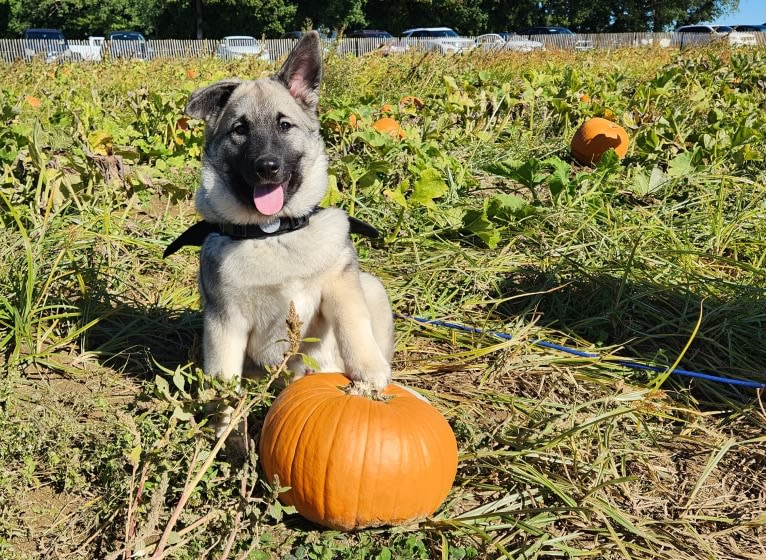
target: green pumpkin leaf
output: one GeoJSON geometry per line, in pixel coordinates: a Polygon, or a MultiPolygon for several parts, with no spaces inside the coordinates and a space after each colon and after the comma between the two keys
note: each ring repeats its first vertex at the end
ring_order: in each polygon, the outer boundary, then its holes
{"type": "Polygon", "coordinates": [[[399,206],[403,208],[408,208],[408,203],[406,198],[406,194],[409,189],[409,181],[406,179],[401,181],[397,189],[389,190],[385,190],[384,194],[387,198],[399,206]]]}
{"type": "Polygon", "coordinates": [[[328,187],[325,195],[320,204],[320,206],[325,207],[334,206],[340,203],[344,200],[344,195],[339,191],[338,185],[337,176],[333,174],[328,174],[328,187]]]}
{"type": "Polygon", "coordinates": [[[501,239],[500,233],[497,227],[489,218],[485,207],[482,211],[474,210],[467,211],[464,217],[464,228],[478,237],[491,249],[495,248],[501,239]]]}
{"type": "Polygon", "coordinates": [[[444,196],[448,189],[446,182],[442,179],[441,175],[436,169],[428,168],[421,172],[420,176],[413,186],[413,191],[410,200],[415,203],[431,208],[436,207],[434,199],[444,196]]]}
{"type": "Polygon", "coordinates": [[[667,172],[670,177],[684,177],[694,172],[696,168],[694,162],[695,156],[694,152],[683,152],[678,155],[669,162],[668,165],[667,172]]]}

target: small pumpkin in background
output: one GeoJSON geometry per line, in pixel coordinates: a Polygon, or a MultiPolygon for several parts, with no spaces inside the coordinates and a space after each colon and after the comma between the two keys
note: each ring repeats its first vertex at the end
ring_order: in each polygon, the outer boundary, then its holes
{"type": "Polygon", "coordinates": [[[424,103],[423,100],[415,96],[407,95],[402,97],[399,101],[399,107],[413,107],[417,109],[424,107],[424,103]]]}
{"type": "Polygon", "coordinates": [[[277,475],[280,486],[290,488],[278,496],[281,502],[295,507],[299,513],[311,521],[331,529],[350,530],[409,522],[431,515],[447,496],[455,478],[457,466],[457,446],[454,434],[445,418],[423,398],[400,386],[390,385],[383,390],[381,400],[350,392],[350,381],[340,373],[317,373],[308,375],[287,386],[274,402],[268,412],[261,432],[260,459],[269,484],[277,475]]]}
{"type": "Polygon", "coordinates": [[[42,103],[40,99],[37,97],[30,95],[26,95],[25,98],[25,102],[31,107],[36,109],[41,107],[42,103]]]}
{"type": "Polygon", "coordinates": [[[379,132],[391,135],[395,137],[404,138],[406,133],[404,131],[396,120],[390,117],[383,117],[373,123],[373,128],[379,132]]]}
{"type": "Polygon", "coordinates": [[[588,165],[599,161],[602,156],[608,149],[613,148],[619,157],[623,158],[627,152],[629,144],[629,137],[624,128],[613,122],[600,117],[595,117],[587,120],[579,127],[571,141],[571,153],[577,161],[584,165],[588,165]]]}

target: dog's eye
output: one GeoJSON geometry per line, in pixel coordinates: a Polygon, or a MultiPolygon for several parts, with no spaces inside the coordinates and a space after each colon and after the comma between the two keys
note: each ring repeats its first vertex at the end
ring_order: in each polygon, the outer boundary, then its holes
{"type": "Polygon", "coordinates": [[[282,132],[285,132],[291,129],[293,125],[288,121],[284,120],[280,120],[278,124],[279,128],[282,132]]]}
{"type": "Polygon", "coordinates": [[[243,136],[247,134],[249,129],[248,128],[247,124],[242,122],[240,122],[235,124],[232,130],[235,134],[243,136]]]}

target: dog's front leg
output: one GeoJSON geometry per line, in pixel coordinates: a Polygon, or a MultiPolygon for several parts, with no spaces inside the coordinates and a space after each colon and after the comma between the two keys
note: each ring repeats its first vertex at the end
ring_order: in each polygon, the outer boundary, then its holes
{"type": "MultiPolygon", "coordinates": [[[[226,383],[234,382],[237,390],[239,390],[248,341],[248,331],[246,323],[210,310],[206,310],[204,317],[203,340],[204,370],[206,375],[214,376],[226,383]]],[[[218,410],[214,426],[216,430],[216,437],[219,437],[230,423],[233,409],[230,405],[218,410]]]]}
{"type": "Polygon", "coordinates": [[[381,390],[389,384],[391,377],[391,366],[374,334],[370,312],[360,283],[359,272],[355,266],[350,265],[338,276],[333,278],[333,283],[324,290],[322,299],[321,312],[333,326],[339,351],[345,367],[345,373],[351,380],[369,383],[372,389],[381,390]]]}

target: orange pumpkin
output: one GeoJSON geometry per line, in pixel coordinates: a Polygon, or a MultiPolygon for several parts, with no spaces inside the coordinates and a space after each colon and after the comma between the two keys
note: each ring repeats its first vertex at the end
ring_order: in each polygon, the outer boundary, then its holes
{"type": "Polygon", "coordinates": [[[26,95],[25,98],[26,103],[31,107],[35,108],[39,108],[42,104],[40,99],[36,97],[30,95],[26,95]]]}
{"type": "Polygon", "coordinates": [[[571,141],[571,153],[581,164],[586,165],[599,161],[602,155],[610,148],[614,148],[617,154],[621,158],[625,156],[628,150],[629,140],[627,133],[624,128],[604,118],[594,117],[586,121],[579,127],[571,141]]]}
{"type": "Polygon", "coordinates": [[[393,111],[393,106],[390,104],[386,103],[381,106],[381,112],[385,113],[389,113],[393,111]]]}
{"type": "Polygon", "coordinates": [[[277,474],[280,485],[290,489],[279,495],[281,502],[293,506],[307,519],[329,528],[347,530],[402,523],[425,517],[433,513],[447,496],[456,475],[457,463],[457,446],[453,432],[445,419],[433,406],[402,387],[390,384],[383,392],[384,401],[347,393],[349,380],[340,373],[320,373],[306,376],[289,385],[274,402],[265,419],[260,442],[260,458],[269,484],[277,474]]]}
{"type": "Polygon", "coordinates": [[[384,117],[379,119],[372,124],[373,128],[379,132],[388,134],[395,137],[404,138],[406,134],[399,124],[395,119],[388,117],[384,117]]]}
{"type": "Polygon", "coordinates": [[[412,106],[416,108],[423,108],[424,104],[423,100],[415,96],[408,95],[402,97],[399,102],[400,107],[412,106]]]}

